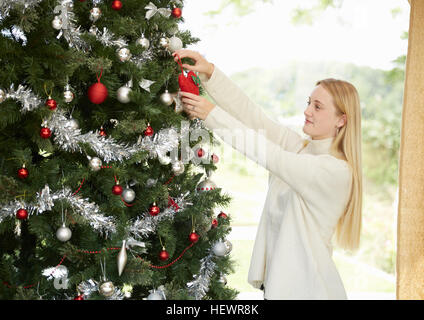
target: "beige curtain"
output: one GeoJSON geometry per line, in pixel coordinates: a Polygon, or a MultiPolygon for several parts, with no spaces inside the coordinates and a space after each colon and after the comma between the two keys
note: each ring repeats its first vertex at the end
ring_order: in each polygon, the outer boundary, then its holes
{"type": "Polygon", "coordinates": [[[408,47],[404,93],[399,169],[399,196],[397,242],[397,283],[396,290],[397,299],[424,299],[424,13],[424,0],[409,0],[411,6],[408,47]]]}

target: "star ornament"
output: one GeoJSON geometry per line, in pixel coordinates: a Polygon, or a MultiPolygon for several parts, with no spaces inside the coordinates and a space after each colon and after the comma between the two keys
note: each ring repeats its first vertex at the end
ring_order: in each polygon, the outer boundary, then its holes
{"type": "Polygon", "coordinates": [[[143,89],[149,92],[150,92],[150,87],[154,82],[155,84],[155,81],[151,81],[146,79],[142,79],[139,83],[139,86],[143,89]]]}

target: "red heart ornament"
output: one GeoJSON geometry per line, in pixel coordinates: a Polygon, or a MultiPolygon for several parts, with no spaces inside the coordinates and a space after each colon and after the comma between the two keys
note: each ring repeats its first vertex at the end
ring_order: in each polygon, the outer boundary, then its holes
{"type": "Polygon", "coordinates": [[[192,71],[188,72],[187,78],[184,74],[184,70],[183,69],[181,60],[179,56],[177,54],[178,58],[178,63],[180,66],[182,71],[178,78],[179,86],[181,91],[186,92],[188,92],[194,94],[199,95],[199,87],[200,81],[197,75],[192,71]]]}

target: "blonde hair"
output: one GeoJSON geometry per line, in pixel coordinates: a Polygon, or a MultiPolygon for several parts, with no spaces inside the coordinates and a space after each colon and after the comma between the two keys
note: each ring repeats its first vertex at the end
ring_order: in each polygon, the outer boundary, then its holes
{"type": "Polygon", "coordinates": [[[338,132],[332,144],[330,152],[333,156],[347,161],[352,171],[352,181],[348,203],[336,226],[335,235],[337,245],[345,250],[354,251],[359,249],[362,220],[362,150],[361,143],[362,139],[361,132],[361,113],[359,95],[356,89],[353,85],[346,81],[329,78],[317,82],[316,86],[321,85],[332,96],[337,115],[346,114],[346,123],[338,132]]]}

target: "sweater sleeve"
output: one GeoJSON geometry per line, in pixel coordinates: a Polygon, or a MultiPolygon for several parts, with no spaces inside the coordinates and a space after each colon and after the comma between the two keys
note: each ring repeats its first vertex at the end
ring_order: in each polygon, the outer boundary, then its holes
{"type": "Polygon", "coordinates": [[[237,85],[222,72],[219,68],[215,66],[214,71],[210,79],[203,73],[199,73],[202,85],[211,98],[223,109],[235,118],[239,119],[245,126],[255,130],[261,130],[265,134],[266,138],[275,143],[280,145],[284,150],[294,150],[303,140],[299,134],[283,125],[273,120],[264,113],[261,108],[251,101],[237,85]]]}
{"type": "Polygon", "coordinates": [[[316,201],[320,201],[318,194],[325,194],[331,196],[335,194],[335,190],[344,189],[350,178],[350,174],[347,162],[338,159],[328,154],[318,155],[294,153],[284,150],[280,145],[276,144],[257,132],[244,126],[242,123],[218,106],[215,106],[208,115],[204,123],[209,128],[224,141],[253,161],[254,161],[287,183],[291,188],[302,196],[305,200],[316,201]]]}

